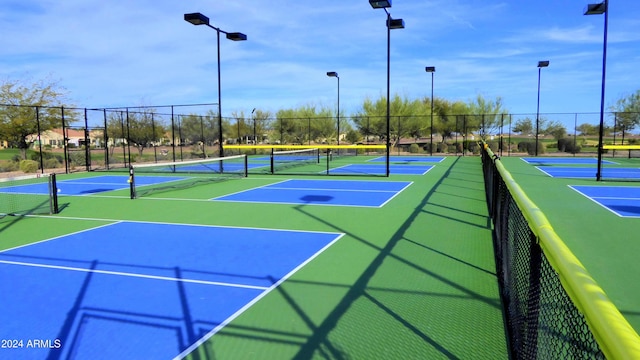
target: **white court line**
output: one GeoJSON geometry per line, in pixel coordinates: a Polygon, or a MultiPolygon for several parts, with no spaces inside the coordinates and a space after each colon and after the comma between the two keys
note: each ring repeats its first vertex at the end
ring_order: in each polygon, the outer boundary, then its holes
{"type": "Polygon", "coordinates": [[[342,234],[336,238],[288,273],[258,296],[237,311],[221,323],[190,346],[181,353],[177,355],[174,359],[182,359],[188,355],[225,327],[232,321],[268,294],[286,280],[307,264],[318,256],[340,239],[345,234],[342,234]]]}
{"type": "Polygon", "coordinates": [[[22,262],[2,260],[0,260],[0,263],[23,266],[63,270],[111,275],[115,275],[149,279],[169,281],[191,283],[220,286],[241,288],[261,290],[265,290],[269,288],[267,287],[238,284],[190,279],[181,279],[163,276],[147,275],[143,274],[113,271],[89,269],[73,267],[62,266],[42,264],[22,262]]]}
{"type": "Polygon", "coordinates": [[[353,189],[348,189],[326,188],[307,188],[287,187],[268,187],[268,189],[285,190],[294,190],[317,191],[325,191],[348,192],[367,192],[378,193],[376,192],[385,193],[396,193],[398,190],[375,190],[353,189]]]}

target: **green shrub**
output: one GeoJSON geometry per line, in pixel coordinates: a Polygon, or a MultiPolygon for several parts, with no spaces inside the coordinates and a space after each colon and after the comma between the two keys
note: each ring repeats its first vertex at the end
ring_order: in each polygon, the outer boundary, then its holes
{"type": "Polygon", "coordinates": [[[39,167],[37,162],[33,160],[21,160],[19,166],[20,170],[26,173],[36,173],[39,167]]]}
{"type": "MultiPolygon", "coordinates": [[[[530,155],[535,155],[536,151],[536,145],[535,141],[523,141],[519,143],[518,144],[518,150],[521,152],[526,152],[530,155]]],[[[546,152],[546,148],[545,144],[539,141],[538,142],[538,155],[544,154],[546,152]]]]}
{"type": "Polygon", "coordinates": [[[564,152],[571,153],[575,153],[580,152],[581,148],[578,144],[574,144],[574,139],[568,138],[558,139],[557,146],[559,151],[564,152]]]}
{"type": "Polygon", "coordinates": [[[44,168],[47,169],[58,168],[62,165],[61,164],[56,158],[49,158],[45,160],[44,161],[44,168]]]}
{"type": "Polygon", "coordinates": [[[415,143],[411,143],[409,147],[409,152],[413,154],[421,152],[420,151],[420,147],[415,143]]]}
{"type": "Polygon", "coordinates": [[[69,153],[69,161],[72,166],[85,166],[86,164],[86,156],[84,151],[75,151],[69,153]]]}
{"type": "Polygon", "coordinates": [[[5,162],[0,162],[0,172],[7,172],[18,171],[19,169],[19,162],[13,161],[9,161],[5,162]]]}

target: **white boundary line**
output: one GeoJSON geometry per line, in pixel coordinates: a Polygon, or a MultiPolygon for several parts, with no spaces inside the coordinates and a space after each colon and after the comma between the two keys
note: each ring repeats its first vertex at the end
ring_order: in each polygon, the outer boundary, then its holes
{"type": "MultiPolygon", "coordinates": [[[[640,216],[631,216],[623,215],[617,212],[603,204],[594,199],[602,199],[630,199],[628,198],[622,198],[600,197],[592,197],[582,192],[573,186],[577,186],[600,187],[596,185],[566,185],[570,188],[586,198],[591,201],[619,217],[624,218],[640,218],[640,216]]],[[[638,198],[631,198],[631,200],[638,200],[638,198]]]]}
{"type": "MultiPolygon", "coordinates": [[[[288,232],[313,233],[345,235],[342,233],[323,231],[303,230],[282,229],[276,228],[261,228],[257,227],[235,226],[215,225],[201,224],[179,223],[152,221],[121,219],[93,218],[55,216],[27,215],[26,217],[54,219],[80,220],[85,221],[97,221],[110,222],[111,224],[102,225],[97,227],[107,226],[116,223],[126,222],[131,223],[156,224],[182,226],[205,227],[219,228],[236,229],[249,229],[269,231],[288,232]]],[[[74,234],[76,233],[71,233],[51,238],[54,239],[74,234]]],[[[76,232],[78,233],[90,230],[92,229],[83,230],[76,232]]]]}
{"type": "Polygon", "coordinates": [[[318,256],[345,235],[341,234],[332,241],[319,250],[305,261],[300,264],[295,268],[251,301],[245,305],[229,317],[182,352],[175,357],[176,360],[182,359],[198,348],[201,345],[221,330],[232,321],[238,317],[248,309],[276,288],[282,283],[318,256]]]}
{"type": "MultiPolygon", "coordinates": [[[[601,203],[597,201],[593,197],[589,196],[575,188],[574,189],[574,185],[570,185],[567,186],[570,187],[570,188],[586,198],[599,206],[621,218],[632,217],[630,216],[624,216],[620,214],[601,203]]],[[[581,186],[579,185],[575,185],[576,186],[581,186]]]]}
{"type": "MultiPolygon", "coordinates": [[[[396,183],[407,183],[402,189],[396,190],[369,190],[347,189],[325,189],[303,188],[274,187],[271,189],[282,190],[308,190],[319,191],[323,190],[330,191],[356,192],[387,193],[396,193],[380,205],[359,205],[337,204],[304,203],[296,202],[283,202],[240,200],[220,200],[221,198],[255,190],[270,187],[274,185],[285,183],[291,181],[335,181],[370,182],[374,180],[359,180],[355,179],[341,180],[325,180],[311,179],[307,180],[301,179],[288,179],[285,180],[233,193],[223,195],[210,199],[211,201],[235,203],[271,204],[296,205],[328,206],[343,207],[377,208],[381,208],[407,188],[415,182],[399,181],[376,181],[382,183],[387,183],[391,182],[396,183]]],[[[427,172],[434,168],[432,165],[427,172]]]]}
{"type": "Polygon", "coordinates": [[[169,277],[125,272],[101,270],[90,269],[74,267],[63,266],[44,264],[21,262],[4,260],[0,260],[1,264],[17,265],[31,267],[54,269],[91,273],[123,276],[159,280],[179,282],[190,283],[219,286],[251,289],[264,290],[268,289],[267,287],[220,282],[189,279],[181,279],[169,277]]]}

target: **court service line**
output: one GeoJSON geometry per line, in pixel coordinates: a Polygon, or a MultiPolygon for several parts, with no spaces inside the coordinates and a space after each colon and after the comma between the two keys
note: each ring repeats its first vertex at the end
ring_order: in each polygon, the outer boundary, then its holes
{"type": "MultiPolygon", "coordinates": [[[[98,227],[113,225],[119,223],[134,223],[149,224],[172,225],[178,226],[201,227],[217,228],[240,229],[285,232],[310,233],[329,234],[344,235],[344,233],[339,233],[326,231],[308,230],[285,229],[279,228],[267,228],[244,226],[218,225],[168,222],[156,221],[135,220],[119,219],[95,218],[73,217],[58,216],[54,217],[42,215],[26,215],[26,217],[40,218],[57,219],[77,220],[86,221],[96,221],[113,222],[113,223],[100,226],[98,227]]],[[[51,239],[59,238],[76,233],[72,233],[59,236],[51,239]]],[[[91,230],[90,229],[79,231],[80,232],[91,230]]],[[[26,245],[36,244],[34,242],[26,245]]],[[[303,205],[298,203],[295,205],[303,205]]],[[[52,239],[42,240],[47,241],[52,239]]]]}
{"type": "MultiPolygon", "coordinates": [[[[325,191],[348,192],[360,192],[383,193],[396,193],[398,190],[377,190],[355,189],[347,189],[325,188],[307,188],[285,187],[275,187],[269,186],[268,189],[285,190],[294,190],[317,191],[325,191]]],[[[260,187],[263,188],[265,187],[260,187]]]]}
{"type": "Polygon", "coordinates": [[[42,264],[4,260],[0,260],[0,263],[12,265],[53,269],[92,273],[111,275],[125,276],[137,278],[143,278],[148,279],[169,281],[190,283],[220,286],[242,288],[260,290],[265,290],[269,288],[267,287],[220,282],[211,281],[188,279],[182,279],[162,276],[150,275],[135,273],[101,270],[89,269],[73,267],[53,265],[42,264]]]}

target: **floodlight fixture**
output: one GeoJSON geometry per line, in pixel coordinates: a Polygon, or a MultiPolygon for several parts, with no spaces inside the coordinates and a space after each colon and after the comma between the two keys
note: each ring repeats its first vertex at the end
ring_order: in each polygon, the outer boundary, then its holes
{"type": "Polygon", "coordinates": [[[535,146],[535,156],[538,156],[539,125],[540,121],[539,116],[540,110],[540,86],[541,72],[541,68],[546,67],[548,67],[550,62],[548,61],[539,61],[538,64],[538,79],[537,96],[537,100],[536,123],[535,146]]]}
{"type": "Polygon", "coordinates": [[[584,15],[599,15],[604,14],[604,31],[603,48],[602,71],[600,111],[599,133],[598,140],[598,156],[596,176],[596,181],[600,181],[602,176],[602,156],[604,151],[603,147],[604,127],[604,117],[606,78],[607,41],[608,33],[608,4],[607,0],[597,4],[588,4],[586,10],[584,11],[584,15]]]}
{"type": "Polygon", "coordinates": [[[233,41],[243,41],[247,40],[247,35],[239,32],[235,32],[231,33],[226,33],[226,38],[233,41]]]}
{"type": "MultiPolygon", "coordinates": [[[[337,72],[332,71],[325,74],[330,77],[335,77],[337,80],[337,113],[336,117],[337,129],[337,145],[340,145],[340,79],[337,72]]],[[[338,148],[338,156],[340,152],[338,148]]]]}
{"type": "Polygon", "coordinates": [[[605,13],[606,11],[607,6],[606,1],[601,2],[603,3],[593,4],[588,4],[585,10],[584,11],[584,15],[599,15],[605,13]]]}
{"type": "Polygon", "coordinates": [[[381,1],[375,0],[369,0],[370,5],[375,9],[380,8],[390,8],[392,5],[392,1],[390,0],[381,1]]]}
{"type": "Polygon", "coordinates": [[[209,18],[206,16],[200,13],[191,13],[187,14],[184,14],[184,20],[194,25],[209,25],[209,18]]]}
{"type": "MultiPolygon", "coordinates": [[[[218,131],[219,153],[219,157],[224,157],[222,122],[221,87],[220,51],[220,33],[224,33],[227,39],[234,41],[243,41],[247,40],[247,35],[239,32],[227,32],[211,25],[208,17],[198,12],[194,13],[184,14],[184,20],[194,25],[205,25],[215,30],[217,34],[217,63],[218,107],[218,131]]],[[[205,145],[204,136],[203,139],[203,155],[206,157],[205,145]]],[[[222,164],[220,170],[222,171],[222,164]]]]}
{"type": "Polygon", "coordinates": [[[387,25],[389,28],[390,29],[401,29],[405,28],[405,24],[403,19],[388,19],[387,21],[387,25]]]}
{"type": "Polygon", "coordinates": [[[436,70],[434,66],[428,66],[424,68],[427,73],[431,73],[431,110],[430,139],[430,155],[433,155],[433,133],[434,127],[433,129],[434,113],[434,74],[436,70]]]}

